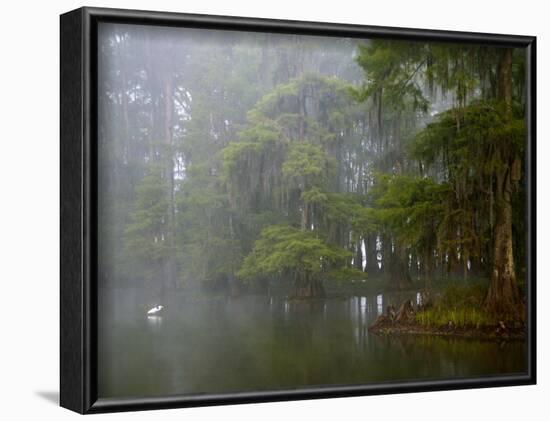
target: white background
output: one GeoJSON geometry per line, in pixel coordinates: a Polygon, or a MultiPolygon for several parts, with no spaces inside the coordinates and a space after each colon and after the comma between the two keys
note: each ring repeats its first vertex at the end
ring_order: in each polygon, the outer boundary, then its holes
{"type": "MultiPolygon", "coordinates": [[[[59,14],[84,5],[78,1],[36,1],[6,0],[2,5],[0,64],[0,353],[0,417],[5,420],[24,419],[58,420],[77,417],[70,412],[57,406],[58,392],[59,221],[59,82],[59,14]]],[[[205,419],[274,420],[395,419],[450,420],[481,419],[518,420],[525,416],[548,417],[549,383],[549,313],[550,281],[545,239],[549,238],[548,203],[545,191],[550,181],[548,158],[549,79],[550,69],[548,56],[550,32],[544,1],[518,0],[483,1],[365,0],[318,0],[310,2],[294,0],[190,0],[184,1],[154,0],[90,1],[85,5],[303,20],[534,35],[538,36],[538,185],[538,239],[538,291],[539,303],[538,386],[382,396],[219,407],[105,415],[111,419],[205,419]]]]}

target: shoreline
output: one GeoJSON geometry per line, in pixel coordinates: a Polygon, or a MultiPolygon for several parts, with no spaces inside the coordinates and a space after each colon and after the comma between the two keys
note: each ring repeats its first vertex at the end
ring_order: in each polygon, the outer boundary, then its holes
{"type": "Polygon", "coordinates": [[[467,339],[472,339],[494,341],[524,341],[526,337],[526,333],[524,328],[501,328],[497,326],[467,327],[441,326],[426,326],[416,323],[400,323],[398,322],[390,324],[378,325],[376,323],[368,328],[369,332],[378,335],[385,335],[389,336],[398,335],[415,335],[438,336],[467,339]]]}
{"type": "Polygon", "coordinates": [[[422,313],[427,308],[432,308],[431,303],[421,306],[414,306],[410,300],[406,300],[401,305],[397,311],[392,305],[388,306],[385,313],[379,316],[368,329],[370,333],[386,335],[424,335],[441,336],[487,340],[512,341],[525,341],[526,337],[526,326],[521,322],[506,322],[494,320],[495,321],[482,324],[465,323],[458,325],[450,320],[445,324],[422,323],[417,320],[417,315],[422,313]]]}

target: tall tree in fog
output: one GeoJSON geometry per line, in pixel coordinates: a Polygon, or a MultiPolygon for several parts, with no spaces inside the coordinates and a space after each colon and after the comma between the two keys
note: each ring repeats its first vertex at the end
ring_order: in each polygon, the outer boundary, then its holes
{"type": "MultiPolygon", "coordinates": [[[[411,168],[417,168],[420,176],[432,176],[439,182],[449,185],[448,194],[438,198],[436,204],[442,204],[441,213],[436,219],[437,235],[432,237],[437,243],[433,253],[449,272],[461,262],[465,277],[473,267],[486,266],[492,280],[486,302],[488,308],[497,313],[511,313],[518,303],[514,260],[512,203],[522,187],[517,182],[522,178],[521,161],[524,129],[522,88],[523,56],[514,57],[511,49],[415,43],[411,46],[395,42],[377,41],[363,48],[358,60],[365,71],[367,82],[359,93],[360,100],[371,99],[381,113],[382,103],[394,108],[402,105],[408,99],[414,108],[426,111],[429,95],[437,91],[450,94],[454,100],[449,110],[439,114],[435,121],[417,135],[411,144],[409,156],[411,168]]],[[[398,175],[404,166],[400,165],[392,170],[398,175]]]]}

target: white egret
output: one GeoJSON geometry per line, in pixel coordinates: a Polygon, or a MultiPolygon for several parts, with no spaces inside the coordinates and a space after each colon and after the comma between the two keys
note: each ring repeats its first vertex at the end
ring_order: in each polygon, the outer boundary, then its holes
{"type": "Polygon", "coordinates": [[[155,315],[159,315],[159,313],[163,310],[164,306],[160,305],[154,307],[149,310],[148,309],[147,315],[150,316],[155,315]]]}

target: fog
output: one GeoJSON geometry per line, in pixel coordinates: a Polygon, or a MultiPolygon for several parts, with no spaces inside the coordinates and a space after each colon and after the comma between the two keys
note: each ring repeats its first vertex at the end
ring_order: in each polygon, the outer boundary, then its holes
{"type": "Polygon", "coordinates": [[[283,86],[306,75],[333,78],[358,84],[363,74],[354,60],[358,40],[336,38],[137,26],[101,23],[99,31],[99,151],[100,285],[104,287],[175,288],[206,283],[223,283],[228,274],[223,268],[232,257],[212,243],[220,242],[221,248],[231,248],[223,226],[228,217],[218,212],[220,206],[230,207],[210,194],[223,194],[224,187],[214,186],[222,176],[221,152],[229,143],[240,141],[240,133],[247,125],[247,114],[266,95],[278,86],[283,86]],[[209,222],[202,221],[193,213],[208,214],[210,205],[214,208],[210,217],[214,239],[210,243],[200,238],[209,236],[207,232],[188,235],[184,230],[196,231],[209,222]],[[198,198],[197,190],[205,194],[198,198]]]}
{"type": "Polygon", "coordinates": [[[438,338],[380,339],[367,330],[376,317],[391,317],[402,301],[410,302],[414,312],[422,311],[422,295],[441,298],[440,309],[464,307],[465,326],[479,326],[479,320],[516,320],[524,291],[517,287],[525,273],[524,166],[524,57],[519,50],[483,46],[390,40],[376,40],[102,23],[98,26],[98,251],[100,396],[139,396],[178,393],[224,392],[508,373],[523,370],[525,351],[519,343],[499,348],[494,343],[462,342],[438,338]],[[451,282],[453,296],[443,292],[451,282]]]}

